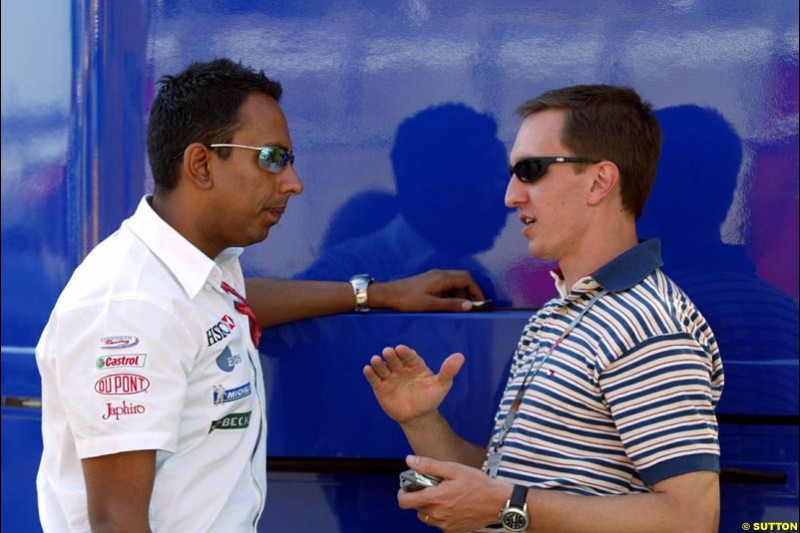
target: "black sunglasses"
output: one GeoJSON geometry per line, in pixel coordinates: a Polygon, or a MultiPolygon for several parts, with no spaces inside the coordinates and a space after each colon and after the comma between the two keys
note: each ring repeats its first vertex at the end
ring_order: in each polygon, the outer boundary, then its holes
{"type": "Polygon", "coordinates": [[[549,157],[532,157],[521,160],[514,165],[509,167],[510,176],[516,175],[519,180],[524,183],[530,183],[535,181],[544,175],[547,171],[549,165],[556,163],[596,163],[600,161],[584,157],[553,156],[549,157]]]}

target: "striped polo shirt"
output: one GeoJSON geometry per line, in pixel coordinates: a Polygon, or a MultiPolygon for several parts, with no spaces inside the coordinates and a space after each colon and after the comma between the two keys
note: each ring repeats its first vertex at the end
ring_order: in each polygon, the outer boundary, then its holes
{"type": "Polygon", "coordinates": [[[551,300],[529,320],[518,343],[506,388],[495,419],[493,444],[527,372],[544,360],[525,391],[519,410],[501,448],[502,454],[496,477],[512,483],[585,495],[605,495],[650,492],[649,487],[662,480],[693,471],[719,471],[718,428],[714,412],[723,388],[723,369],[715,337],[701,314],[678,286],[663,274],[659,240],[646,240],[616,258],[590,276],[579,280],[568,292],[562,280],[556,280],[561,297],[551,300]],[[556,341],[587,305],[591,307],[561,343],[556,341]]]}

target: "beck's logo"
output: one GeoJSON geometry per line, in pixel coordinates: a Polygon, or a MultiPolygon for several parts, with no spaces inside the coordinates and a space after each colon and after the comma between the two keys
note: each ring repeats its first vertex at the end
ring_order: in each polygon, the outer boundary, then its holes
{"type": "Polygon", "coordinates": [[[150,385],[149,379],[143,376],[132,374],[114,374],[105,376],[96,381],[95,386],[95,391],[100,394],[107,395],[128,395],[141,393],[146,391],[150,385]]]}
{"type": "Polygon", "coordinates": [[[101,370],[125,367],[142,367],[145,365],[147,354],[125,354],[123,355],[99,356],[96,361],[96,367],[101,370]]]}
{"type": "Polygon", "coordinates": [[[234,321],[229,315],[223,315],[219,322],[206,331],[207,339],[209,347],[227,337],[236,326],[234,321]]]}
{"type": "Polygon", "coordinates": [[[138,337],[127,335],[123,335],[119,336],[110,336],[101,338],[101,349],[116,349],[129,348],[135,346],[139,343],[138,337]]]}
{"type": "Polygon", "coordinates": [[[249,426],[251,411],[241,413],[232,413],[218,420],[213,421],[210,426],[209,433],[215,430],[224,430],[243,429],[249,426]]]}
{"type": "Polygon", "coordinates": [[[111,403],[107,403],[107,412],[102,417],[103,420],[107,420],[113,417],[118,421],[120,416],[131,415],[137,415],[145,413],[146,410],[144,406],[130,403],[123,401],[121,406],[116,406],[111,403]]]}

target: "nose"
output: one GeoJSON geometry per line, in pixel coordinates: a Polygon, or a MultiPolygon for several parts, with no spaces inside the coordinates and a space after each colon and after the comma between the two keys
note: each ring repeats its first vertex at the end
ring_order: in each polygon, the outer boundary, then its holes
{"type": "Polygon", "coordinates": [[[527,197],[525,185],[512,174],[507,186],[505,196],[505,205],[510,208],[514,208],[520,206],[526,201],[527,197]]]}
{"type": "Polygon", "coordinates": [[[298,195],[303,191],[304,187],[299,177],[296,172],[292,163],[289,163],[284,171],[280,175],[279,192],[286,195],[298,195]]]}

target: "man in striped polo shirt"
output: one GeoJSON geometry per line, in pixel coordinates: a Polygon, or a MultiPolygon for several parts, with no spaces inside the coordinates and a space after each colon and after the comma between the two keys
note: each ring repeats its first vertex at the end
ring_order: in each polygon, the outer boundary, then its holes
{"type": "Polygon", "coordinates": [[[449,532],[478,530],[592,532],[716,531],[719,513],[719,443],[714,411],[723,387],[723,370],[716,342],[708,324],[684,293],[661,270],[660,243],[656,240],[638,241],[635,225],[654,182],[661,143],[660,129],[650,107],[630,88],[596,85],[568,87],[547,92],[519,107],[523,121],[510,156],[511,172],[505,204],[518,210],[531,256],[559,263],[553,275],[559,294],[529,320],[519,342],[488,447],[478,447],[460,438],[437,410],[465,359],[460,353],[449,356],[435,375],[414,350],[406,346],[387,347],[363,369],[384,411],[400,424],[417,455],[406,459],[411,468],[442,480],[437,486],[416,492],[400,490],[400,507],[417,510],[420,521],[449,532]]]}

